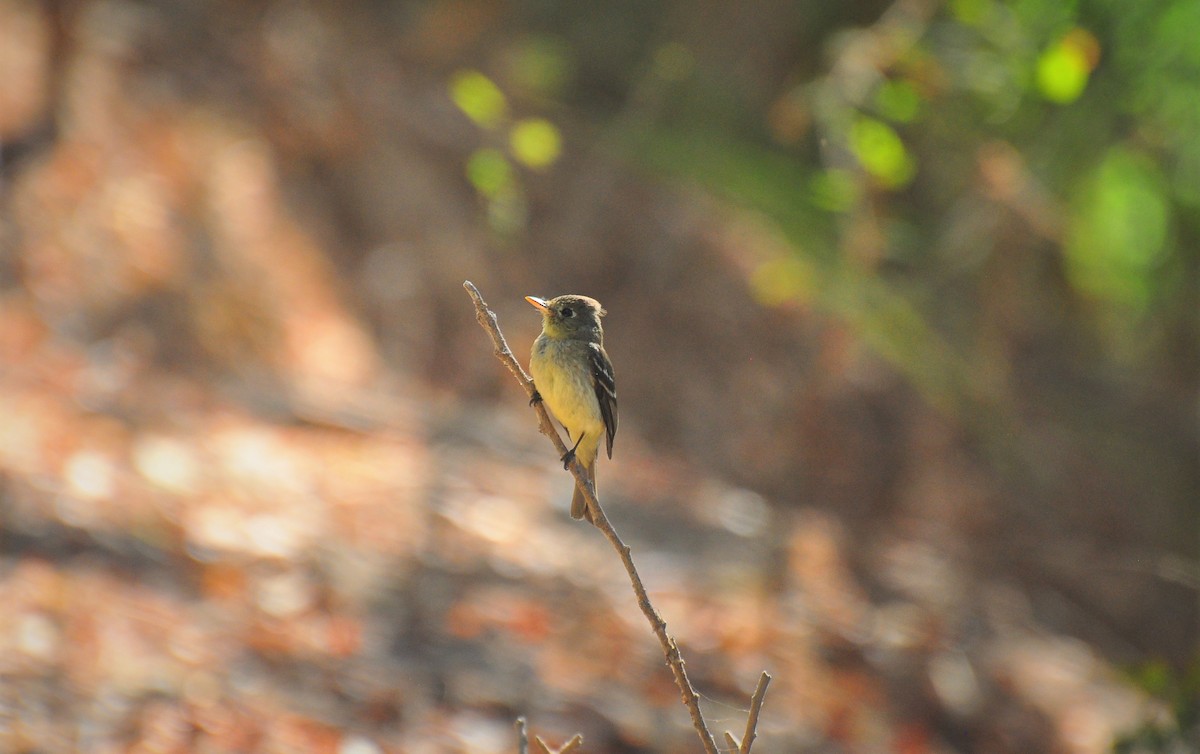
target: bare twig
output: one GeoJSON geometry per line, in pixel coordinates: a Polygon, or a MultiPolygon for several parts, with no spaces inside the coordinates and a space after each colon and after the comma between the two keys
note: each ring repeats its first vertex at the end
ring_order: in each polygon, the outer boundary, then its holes
{"type": "MultiPolygon", "coordinates": [[[[699,698],[686,673],[685,664],[677,644],[667,631],[666,623],[651,602],[631,557],[630,549],[619,537],[608,520],[579,462],[574,459],[569,465],[569,469],[582,489],[591,513],[592,521],[618,553],[627,572],[639,606],[658,639],[690,716],[707,754],[718,754],[717,744],[708,728],[699,705],[699,698]]],[[[535,392],[535,386],[509,348],[499,328],[495,315],[487,306],[477,288],[468,280],[463,285],[474,302],[477,320],[493,339],[495,355],[513,374],[532,399],[535,392]]],[[[542,403],[533,404],[538,414],[540,431],[551,439],[560,455],[565,455],[567,450],[542,403]]],[[[751,716],[745,740],[753,740],[758,712],[769,676],[764,673],[766,681],[760,680],[756,705],[752,701],[751,716]]]]}
{"type": "Polygon", "coordinates": [[[756,729],[759,715],[767,687],[772,679],[770,675],[764,671],[761,675],[755,690],[752,695],[745,733],[739,747],[739,754],[750,754],[751,747],[756,737],[756,729]]]}
{"type": "Polygon", "coordinates": [[[537,754],[553,754],[553,752],[540,736],[534,736],[534,743],[537,750],[537,754]]]}
{"type": "Polygon", "coordinates": [[[515,725],[518,735],[518,742],[519,754],[528,754],[528,738],[526,728],[526,721],[523,716],[517,718],[515,725]]]}
{"type": "Polygon", "coordinates": [[[724,732],[724,736],[726,743],[729,748],[729,752],[737,752],[740,750],[740,746],[738,742],[731,732],[727,730],[724,732]]]}

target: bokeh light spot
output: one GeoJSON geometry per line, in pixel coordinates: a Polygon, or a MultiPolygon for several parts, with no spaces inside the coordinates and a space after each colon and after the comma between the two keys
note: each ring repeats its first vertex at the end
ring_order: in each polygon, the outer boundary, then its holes
{"type": "Polygon", "coordinates": [[[860,194],[859,183],[849,171],[838,169],[831,169],[822,172],[813,177],[810,183],[810,192],[813,203],[820,208],[833,212],[843,212],[849,210],[858,201],[860,194]]]}
{"type": "Polygon", "coordinates": [[[883,116],[893,121],[907,123],[916,120],[920,113],[921,99],[916,89],[910,82],[899,80],[887,80],[880,85],[874,96],[875,106],[883,116]]]}
{"type": "Polygon", "coordinates": [[[797,256],[788,256],[770,260],[758,266],[751,275],[750,284],[753,296],[761,304],[772,307],[805,297],[811,290],[814,278],[813,271],[807,263],[797,256]]]}
{"type": "Polygon", "coordinates": [[[466,172],[468,179],[480,194],[486,197],[494,197],[511,185],[514,179],[512,166],[506,157],[496,149],[484,148],[475,151],[467,161],[466,172]]]}
{"type": "Polygon", "coordinates": [[[464,70],[454,75],[450,83],[450,95],[455,104],[474,122],[484,128],[494,128],[503,120],[507,111],[507,102],[504,94],[495,83],[477,70],[464,70]]]}
{"type": "Polygon", "coordinates": [[[1061,104],[1067,104],[1077,99],[1086,87],[1092,70],[1098,57],[1099,46],[1094,36],[1082,29],[1073,29],[1056,44],[1045,51],[1038,60],[1036,71],[1036,82],[1038,90],[1047,100],[1061,104]]]}
{"type": "Polygon", "coordinates": [[[518,122],[514,127],[510,136],[510,143],[513,154],[518,161],[531,168],[538,169],[547,167],[557,159],[561,151],[561,138],[558,129],[549,121],[539,118],[529,118],[518,122]]]}
{"type": "Polygon", "coordinates": [[[899,136],[889,125],[871,118],[862,117],[852,126],[850,134],[850,146],[862,166],[875,178],[887,188],[899,188],[910,182],[916,171],[915,163],[899,136]]]}
{"type": "Polygon", "coordinates": [[[1071,224],[1071,232],[1066,249],[1069,278],[1075,287],[1093,296],[1120,304],[1141,306],[1150,294],[1151,279],[1165,252],[1169,225],[1169,211],[1164,194],[1164,181],[1158,170],[1148,158],[1122,147],[1111,150],[1080,196],[1071,224]]]}

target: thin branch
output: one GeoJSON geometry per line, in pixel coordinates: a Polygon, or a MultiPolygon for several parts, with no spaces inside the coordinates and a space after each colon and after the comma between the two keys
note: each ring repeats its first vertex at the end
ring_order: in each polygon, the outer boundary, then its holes
{"type": "Polygon", "coordinates": [[[731,732],[727,730],[724,733],[724,738],[728,747],[730,752],[739,752],[740,746],[738,742],[731,732]]]}
{"type": "Polygon", "coordinates": [[[756,729],[760,712],[767,688],[772,678],[765,670],[761,675],[755,690],[752,695],[746,730],[739,748],[739,754],[750,754],[751,747],[756,737],[756,729]]]}
{"type": "MultiPolygon", "coordinates": [[[[651,602],[631,557],[630,550],[619,537],[605,515],[578,461],[574,460],[568,467],[582,490],[592,515],[593,523],[602,533],[619,555],[630,579],[639,607],[647,619],[658,639],[690,716],[707,754],[718,754],[718,748],[700,709],[699,698],[686,673],[685,664],[677,644],[667,631],[666,623],[651,602]]],[[[532,381],[513,355],[500,331],[495,314],[488,308],[477,288],[468,280],[463,284],[475,304],[477,322],[490,334],[493,341],[495,355],[514,375],[532,399],[535,390],[532,381]]],[[[561,455],[565,455],[567,450],[552,423],[544,406],[539,402],[534,404],[539,416],[540,430],[550,438],[561,455]]]]}
{"type": "Polygon", "coordinates": [[[534,742],[539,754],[553,754],[553,752],[540,736],[534,736],[534,742]]]}

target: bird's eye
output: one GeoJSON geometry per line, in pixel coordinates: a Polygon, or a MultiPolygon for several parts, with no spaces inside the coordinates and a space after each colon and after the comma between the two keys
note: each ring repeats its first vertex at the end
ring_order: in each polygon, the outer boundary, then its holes
{"type": "Polygon", "coordinates": [[[564,307],[561,312],[564,318],[570,318],[575,315],[574,310],[568,307],[564,307]]]}

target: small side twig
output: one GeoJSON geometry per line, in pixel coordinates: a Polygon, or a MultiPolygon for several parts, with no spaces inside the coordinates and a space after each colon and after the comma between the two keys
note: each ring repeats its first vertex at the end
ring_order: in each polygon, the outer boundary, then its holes
{"type": "MultiPolygon", "coordinates": [[[[592,521],[617,552],[628,575],[639,606],[659,641],[680,692],[682,701],[689,713],[707,754],[718,754],[717,744],[707,725],[699,705],[699,697],[687,676],[685,664],[677,644],[667,631],[666,623],[651,602],[632,559],[630,549],[620,538],[608,520],[580,464],[574,459],[569,465],[569,469],[582,490],[592,515],[592,521]]],[[[492,338],[495,356],[510,370],[532,400],[536,390],[532,380],[514,356],[501,332],[495,315],[487,306],[477,288],[469,281],[464,281],[464,287],[474,302],[477,321],[492,338]]],[[[754,739],[758,713],[770,676],[764,673],[752,702],[750,716],[741,754],[748,754],[749,742],[754,739]]],[[[539,417],[539,430],[550,438],[561,456],[568,452],[542,403],[535,402],[534,407],[539,417]]]]}

